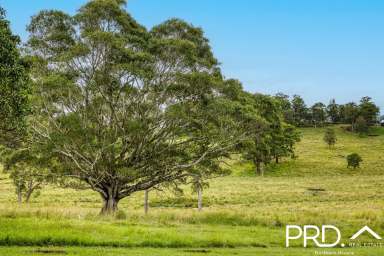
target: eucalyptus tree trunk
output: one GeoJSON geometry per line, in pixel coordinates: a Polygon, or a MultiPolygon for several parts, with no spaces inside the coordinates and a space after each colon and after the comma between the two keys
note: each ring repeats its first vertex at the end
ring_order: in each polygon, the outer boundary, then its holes
{"type": "Polygon", "coordinates": [[[107,199],[104,198],[103,205],[101,212],[102,215],[108,215],[113,213],[117,211],[118,209],[118,200],[115,198],[111,197],[107,199]]]}
{"type": "Polygon", "coordinates": [[[31,196],[33,191],[31,190],[29,190],[26,194],[25,199],[25,203],[29,203],[30,199],[31,196]]]}
{"type": "Polygon", "coordinates": [[[149,190],[145,190],[144,199],[144,210],[145,214],[148,214],[149,206],[149,201],[148,203],[149,197],[149,190]]]}
{"type": "Polygon", "coordinates": [[[262,175],[262,173],[261,162],[258,160],[255,161],[256,169],[255,167],[256,175],[262,175]]]}
{"type": "Polygon", "coordinates": [[[17,191],[18,203],[21,204],[22,204],[22,195],[21,186],[21,182],[19,182],[17,186],[17,191]]]}
{"type": "Polygon", "coordinates": [[[202,211],[202,206],[203,208],[202,203],[202,189],[200,185],[197,192],[198,194],[198,211],[202,211]]]}
{"type": "Polygon", "coordinates": [[[102,215],[107,215],[115,213],[118,209],[118,205],[120,198],[118,197],[118,193],[117,188],[111,187],[108,188],[103,191],[105,192],[101,194],[103,200],[103,204],[101,212],[102,215]]]}
{"type": "Polygon", "coordinates": [[[25,198],[25,202],[28,203],[32,194],[34,190],[37,185],[35,187],[32,181],[29,181],[27,189],[25,198]]]}

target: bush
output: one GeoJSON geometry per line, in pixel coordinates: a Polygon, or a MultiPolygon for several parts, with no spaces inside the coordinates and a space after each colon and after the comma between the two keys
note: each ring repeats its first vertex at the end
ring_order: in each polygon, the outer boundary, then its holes
{"type": "Polygon", "coordinates": [[[324,139],[324,140],[328,145],[330,147],[334,145],[335,145],[337,140],[336,135],[334,130],[330,128],[327,128],[323,139],[324,139]]]}
{"type": "Polygon", "coordinates": [[[348,169],[350,167],[351,167],[355,169],[359,167],[360,167],[360,163],[364,160],[362,160],[361,156],[356,153],[354,153],[347,156],[348,169]]]}

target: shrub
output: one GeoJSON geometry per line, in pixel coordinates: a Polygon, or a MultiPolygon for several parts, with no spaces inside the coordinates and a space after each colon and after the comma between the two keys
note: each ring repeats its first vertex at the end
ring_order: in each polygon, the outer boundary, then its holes
{"type": "Polygon", "coordinates": [[[323,139],[324,139],[324,140],[328,145],[330,147],[334,145],[335,145],[337,140],[336,135],[334,130],[330,128],[327,128],[323,139]]]}
{"type": "Polygon", "coordinates": [[[348,169],[350,167],[351,167],[355,169],[356,168],[360,167],[360,163],[363,161],[361,157],[361,156],[356,153],[354,153],[347,156],[348,169]]]}

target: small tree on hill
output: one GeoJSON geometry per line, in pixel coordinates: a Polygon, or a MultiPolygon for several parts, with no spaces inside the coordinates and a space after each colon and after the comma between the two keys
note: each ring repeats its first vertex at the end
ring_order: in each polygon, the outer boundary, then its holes
{"type": "Polygon", "coordinates": [[[362,160],[361,156],[356,153],[353,153],[347,156],[347,160],[348,168],[351,167],[355,169],[359,167],[360,167],[360,163],[364,160],[362,160]]]}
{"type": "Polygon", "coordinates": [[[363,116],[359,116],[356,120],[355,127],[355,131],[361,134],[367,133],[369,128],[368,123],[364,117],[363,116]]]}
{"type": "Polygon", "coordinates": [[[23,169],[21,168],[16,168],[12,170],[10,174],[10,178],[12,179],[16,189],[16,193],[20,205],[24,199],[25,204],[29,202],[31,197],[34,192],[41,190],[44,184],[45,180],[44,176],[40,176],[41,172],[33,168],[27,167],[23,169]]]}
{"type": "Polygon", "coordinates": [[[300,134],[294,126],[284,124],[280,127],[275,128],[271,134],[271,154],[274,159],[276,164],[278,164],[280,158],[285,157],[290,157],[294,158],[294,145],[300,141],[300,134]]]}
{"type": "Polygon", "coordinates": [[[49,181],[51,181],[51,176],[49,173],[47,168],[42,167],[42,165],[47,166],[47,160],[42,158],[37,154],[30,149],[32,148],[21,147],[17,149],[10,149],[2,148],[0,152],[1,161],[4,163],[4,171],[9,174],[9,176],[12,180],[16,189],[17,198],[19,203],[21,204],[23,200],[28,203],[33,193],[39,190],[49,181]]]}
{"type": "Polygon", "coordinates": [[[327,128],[323,139],[324,139],[324,140],[327,144],[330,147],[335,145],[337,140],[336,135],[334,129],[330,128],[327,128]]]}
{"type": "Polygon", "coordinates": [[[288,125],[283,122],[283,110],[282,112],[279,99],[265,95],[257,94],[253,95],[245,92],[245,99],[242,105],[247,109],[257,109],[263,119],[255,123],[256,131],[249,135],[248,139],[242,142],[240,150],[244,159],[254,162],[256,175],[264,176],[264,168],[274,159],[277,164],[281,157],[294,156],[294,144],[300,140],[300,135],[293,126],[288,125]]]}

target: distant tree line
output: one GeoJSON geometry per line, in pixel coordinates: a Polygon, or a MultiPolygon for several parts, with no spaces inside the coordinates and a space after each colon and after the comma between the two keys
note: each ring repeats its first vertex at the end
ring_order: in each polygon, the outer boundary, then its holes
{"type": "Polygon", "coordinates": [[[335,99],[330,100],[328,106],[320,102],[316,103],[309,107],[306,104],[302,97],[295,95],[291,98],[287,95],[279,93],[274,97],[279,100],[281,105],[285,121],[290,124],[300,127],[309,126],[317,127],[318,126],[323,126],[326,124],[350,124],[351,130],[358,132],[363,132],[367,131],[368,127],[378,123],[379,107],[374,103],[370,97],[363,97],[358,104],[354,102],[352,102],[345,104],[337,104],[335,99]]]}

